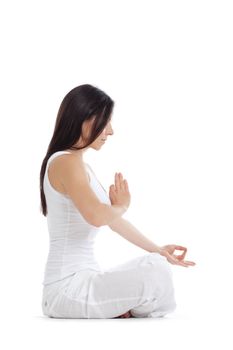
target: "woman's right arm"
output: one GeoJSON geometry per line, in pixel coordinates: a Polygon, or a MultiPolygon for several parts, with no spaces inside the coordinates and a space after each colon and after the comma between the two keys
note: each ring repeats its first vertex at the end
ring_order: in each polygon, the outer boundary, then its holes
{"type": "Polygon", "coordinates": [[[93,226],[97,226],[97,227],[105,225],[109,225],[124,214],[127,210],[128,208],[122,205],[118,205],[116,204],[110,205],[99,202],[99,208],[96,212],[95,225],[93,226]]]}
{"type": "Polygon", "coordinates": [[[110,185],[109,197],[112,205],[105,204],[100,201],[90,186],[88,176],[86,172],[85,165],[80,161],[68,156],[61,156],[60,158],[58,174],[59,179],[63,186],[67,194],[71,199],[78,210],[87,222],[94,226],[98,227],[111,224],[116,219],[123,215],[128,209],[130,202],[130,196],[127,181],[123,179],[122,174],[115,174],[115,185],[110,185]]]}

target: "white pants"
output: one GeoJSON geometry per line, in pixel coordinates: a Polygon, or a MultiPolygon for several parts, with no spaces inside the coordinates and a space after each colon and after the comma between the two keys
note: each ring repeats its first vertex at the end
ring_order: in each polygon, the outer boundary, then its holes
{"type": "Polygon", "coordinates": [[[55,318],[115,318],[125,313],[130,310],[133,317],[161,317],[175,309],[176,305],[170,264],[166,258],[157,253],[151,253],[135,258],[127,262],[105,271],[94,271],[89,269],[77,272],[61,281],[56,282],[50,285],[44,286],[42,305],[43,314],[55,318]]]}

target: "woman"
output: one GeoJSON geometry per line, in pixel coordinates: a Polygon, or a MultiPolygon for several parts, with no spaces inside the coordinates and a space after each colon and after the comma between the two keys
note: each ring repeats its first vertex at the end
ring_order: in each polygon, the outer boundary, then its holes
{"type": "Polygon", "coordinates": [[[104,92],[98,88],[88,84],[84,84],[74,88],[64,97],[58,112],[53,135],[41,167],[40,176],[40,184],[41,206],[43,215],[47,217],[48,228],[50,237],[50,246],[44,275],[42,309],[45,316],[61,318],[99,318],[160,317],[174,310],[176,306],[170,264],[175,264],[187,267],[195,264],[184,260],[187,251],[185,247],[174,245],[158,246],[144,236],[128,221],[121,217],[130,206],[130,195],[128,183],[121,173],[115,173],[114,183],[109,187],[109,196],[96,177],[94,171],[84,160],[83,156],[88,147],[99,151],[109,136],[113,134],[111,123],[114,101],[104,92]],[[95,258],[94,249],[95,238],[103,225],[107,225],[113,230],[134,244],[150,253],[132,260],[103,272],[95,258]],[[182,250],[182,255],[174,255],[175,249],[182,250]]]}

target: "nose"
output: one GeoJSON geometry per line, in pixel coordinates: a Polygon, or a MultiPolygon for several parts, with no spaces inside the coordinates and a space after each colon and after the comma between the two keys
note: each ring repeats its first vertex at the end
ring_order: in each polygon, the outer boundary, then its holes
{"type": "Polygon", "coordinates": [[[107,135],[113,135],[114,133],[113,128],[112,130],[112,126],[108,126],[110,127],[105,131],[107,131],[107,135]]]}

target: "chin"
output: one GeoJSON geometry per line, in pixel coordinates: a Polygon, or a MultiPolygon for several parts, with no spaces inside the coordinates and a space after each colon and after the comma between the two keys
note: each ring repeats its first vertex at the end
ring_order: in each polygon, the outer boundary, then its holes
{"type": "Polygon", "coordinates": [[[91,148],[97,151],[101,149],[101,145],[95,145],[91,146],[91,148]]]}
{"type": "Polygon", "coordinates": [[[105,143],[100,142],[100,140],[97,140],[91,144],[90,147],[91,148],[97,151],[101,149],[104,144],[105,143]]]}

